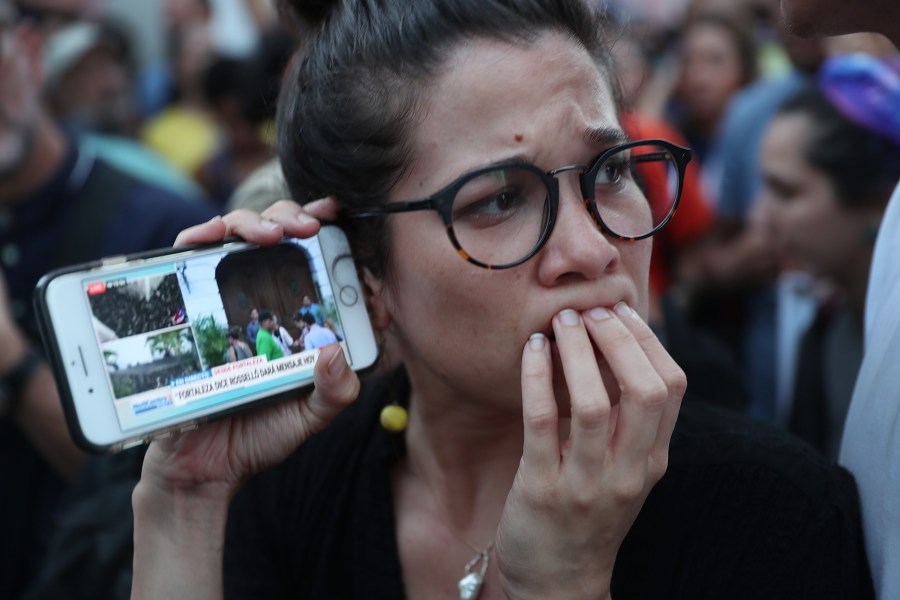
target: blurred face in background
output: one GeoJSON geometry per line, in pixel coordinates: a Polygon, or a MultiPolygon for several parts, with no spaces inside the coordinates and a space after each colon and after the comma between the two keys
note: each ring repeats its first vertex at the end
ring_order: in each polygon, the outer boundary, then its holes
{"type": "Polygon", "coordinates": [[[644,52],[636,40],[628,35],[616,39],[611,48],[616,65],[625,105],[630,107],[637,101],[649,73],[649,67],[644,52]]]}
{"type": "Polygon", "coordinates": [[[6,178],[17,171],[28,157],[37,131],[39,116],[39,101],[37,87],[34,77],[35,66],[31,47],[27,39],[32,33],[21,27],[14,28],[11,23],[0,23],[0,179],[6,178]]]}
{"type": "Polygon", "coordinates": [[[109,48],[99,45],[90,50],[62,76],[53,94],[55,112],[59,117],[93,131],[127,134],[136,123],[136,109],[132,92],[132,78],[126,62],[109,48]]]}
{"type": "Polygon", "coordinates": [[[846,207],[839,202],[830,178],[826,173],[806,161],[804,149],[813,125],[809,117],[800,113],[788,113],[776,117],[768,128],[762,147],[761,166],[764,183],[758,216],[763,225],[770,230],[788,262],[816,276],[833,278],[842,281],[865,260],[865,256],[871,251],[871,244],[867,243],[865,231],[872,224],[872,216],[867,209],[846,207]]]}
{"type": "Polygon", "coordinates": [[[678,95],[684,105],[689,120],[703,127],[714,128],[724,111],[732,95],[747,83],[748,75],[744,70],[738,45],[731,33],[725,27],[702,21],[691,25],[685,32],[681,50],[682,66],[681,76],[678,87],[678,95]]]}

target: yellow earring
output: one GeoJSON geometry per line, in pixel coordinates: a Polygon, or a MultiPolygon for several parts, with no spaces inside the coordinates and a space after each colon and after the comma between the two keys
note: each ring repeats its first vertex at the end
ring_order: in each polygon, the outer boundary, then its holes
{"type": "Polygon", "coordinates": [[[382,427],[389,432],[396,433],[402,432],[406,429],[408,422],[408,411],[397,403],[393,403],[384,407],[380,414],[380,422],[382,427]]]}

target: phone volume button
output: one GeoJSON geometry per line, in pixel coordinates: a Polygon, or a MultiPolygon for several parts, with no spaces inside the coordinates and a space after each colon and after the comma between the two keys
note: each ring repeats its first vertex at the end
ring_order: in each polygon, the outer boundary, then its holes
{"type": "Polygon", "coordinates": [[[121,446],[121,450],[125,450],[142,445],[148,441],[142,437],[125,442],[121,446]]]}
{"type": "Polygon", "coordinates": [[[127,257],[124,255],[115,255],[117,256],[106,257],[101,260],[101,266],[111,266],[121,264],[127,262],[127,257]]]}

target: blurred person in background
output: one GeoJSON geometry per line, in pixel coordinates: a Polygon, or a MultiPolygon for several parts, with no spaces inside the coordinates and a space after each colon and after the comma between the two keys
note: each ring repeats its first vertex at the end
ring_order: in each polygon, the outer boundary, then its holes
{"type": "MultiPolygon", "coordinates": [[[[650,286],[655,295],[661,295],[665,293],[678,270],[677,266],[679,250],[684,249],[703,237],[712,225],[714,218],[714,209],[701,183],[697,164],[693,162],[687,167],[684,189],[679,206],[679,220],[675,221],[654,240],[654,251],[651,262],[650,286]]],[[[670,124],[664,120],[642,111],[639,106],[640,98],[650,75],[650,65],[633,27],[621,25],[612,34],[611,47],[618,71],[626,112],[624,124],[632,139],[666,139],[687,147],[689,142],[670,124]]]]}
{"type": "Polygon", "coordinates": [[[282,73],[294,49],[294,40],[282,29],[272,29],[262,35],[258,46],[250,56],[244,59],[219,57],[203,72],[202,83],[205,99],[221,131],[220,142],[214,155],[197,170],[196,178],[218,206],[224,206],[239,185],[252,173],[275,157],[275,149],[271,139],[273,132],[273,120],[282,73]]]}
{"type": "MultiPolygon", "coordinates": [[[[692,161],[687,167],[678,216],[665,229],[655,236],[651,257],[649,285],[650,323],[670,352],[689,377],[693,392],[707,401],[739,411],[744,409],[747,401],[745,389],[737,366],[716,338],[691,326],[671,291],[673,284],[677,285],[683,263],[692,261],[696,246],[708,236],[714,223],[714,209],[706,194],[700,179],[698,165],[692,161]]],[[[611,46],[619,75],[626,112],[623,116],[623,126],[632,139],[667,139],[683,146],[688,144],[676,129],[664,120],[641,111],[637,106],[650,73],[649,64],[635,27],[620,24],[613,29],[611,46]]],[[[652,203],[654,196],[667,194],[665,181],[647,181],[645,191],[652,203]]]]}
{"type": "Polygon", "coordinates": [[[714,142],[728,103],[737,92],[755,80],[757,76],[757,62],[756,45],[745,24],[726,14],[707,12],[690,17],[682,31],[679,49],[680,61],[680,75],[675,88],[670,111],[670,119],[686,137],[702,168],[704,178],[712,190],[716,189],[720,168],[714,142]]]}
{"type": "Polygon", "coordinates": [[[56,118],[79,130],[130,136],[134,134],[138,119],[133,91],[134,67],[127,35],[110,24],[76,21],[50,33],[44,47],[45,81],[44,93],[48,108],[56,118]]]}
{"type": "Polygon", "coordinates": [[[57,125],[41,103],[44,71],[41,35],[33,22],[20,21],[10,0],[0,0],[0,217],[0,376],[7,391],[0,400],[0,519],[0,597],[15,599],[39,568],[59,501],[68,483],[78,476],[84,459],[68,436],[52,376],[41,355],[32,303],[33,290],[40,276],[56,267],[92,259],[168,246],[183,226],[209,220],[212,210],[134,178],[79,148],[78,140],[57,125]]]}
{"type": "MultiPolygon", "coordinates": [[[[891,192],[900,173],[900,136],[895,141],[882,130],[860,126],[841,112],[816,85],[810,84],[783,105],[765,132],[761,156],[764,186],[760,201],[758,224],[771,230],[775,242],[788,264],[811,275],[822,284],[817,314],[801,340],[796,366],[788,421],[789,429],[812,444],[832,460],[837,460],[843,426],[862,355],[862,330],[866,288],[875,237],[891,192]]],[[[832,59],[831,68],[838,68],[857,57],[832,59]]],[[[866,111],[866,98],[851,98],[857,108],[866,111]]]]}
{"type": "Polygon", "coordinates": [[[792,299],[790,292],[779,296],[774,284],[780,268],[780,254],[762,230],[748,226],[753,204],[762,186],[759,163],[761,139],[768,123],[783,102],[813,78],[825,55],[824,41],[799,39],[784,29],[779,12],[775,11],[774,25],[793,67],[784,77],[761,80],[735,95],[727,107],[716,143],[721,171],[720,180],[716,192],[717,221],[713,232],[695,255],[695,260],[682,272],[684,287],[690,291],[692,321],[715,333],[730,349],[739,364],[750,395],[748,414],[758,418],[786,426],[787,413],[785,407],[791,394],[790,369],[779,367],[796,344],[798,328],[779,337],[778,301],[780,297],[792,299]]]}
{"type": "Polygon", "coordinates": [[[218,55],[213,43],[212,26],[212,8],[208,0],[166,0],[168,51],[171,74],[171,98],[168,105],[144,124],[140,133],[140,139],[172,164],[188,177],[193,178],[202,165],[215,154],[218,137],[217,126],[205,102],[201,85],[202,74],[218,55]]]}
{"type": "Polygon", "coordinates": [[[134,139],[139,119],[136,109],[134,81],[137,75],[127,34],[111,23],[76,20],[50,31],[44,44],[45,83],[43,93],[49,111],[63,126],[78,134],[79,141],[87,150],[134,176],[189,198],[204,199],[205,193],[192,179],[184,175],[154,151],[134,139]]]}
{"type": "MultiPolygon", "coordinates": [[[[885,212],[877,236],[867,288],[864,322],[864,356],[846,420],[839,461],[853,472],[860,490],[865,539],[877,594],[883,599],[900,598],[900,572],[895,565],[900,552],[900,427],[900,371],[897,367],[897,358],[900,354],[900,246],[900,184],[898,184],[885,212]]],[[[788,26],[799,35],[845,34],[856,32],[873,32],[885,35],[896,46],[900,45],[900,3],[880,0],[858,0],[852,3],[836,0],[782,0],[782,6],[788,26]]],[[[859,90],[874,89],[891,90],[871,98],[879,100],[866,114],[855,114],[856,119],[877,119],[885,130],[897,131],[900,107],[900,76],[891,69],[858,73],[853,77],[859,90]],[[889,84],[886,88],[876,84],[882,77],[889,84]]]]}

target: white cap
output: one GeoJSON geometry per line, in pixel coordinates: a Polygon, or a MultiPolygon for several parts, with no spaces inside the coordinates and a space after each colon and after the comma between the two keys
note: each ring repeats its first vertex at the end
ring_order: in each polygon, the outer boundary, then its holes
{"type": "Polygon", "coordinates": [[[77,22],[63,27],[49,37],[44,44],[44,62],[46,85],[51,88],[56,85],[68,71],[82,59],[89,51],[102,45],[102,34],[100,26],[96,23],[84,22],[77,22]]]}

